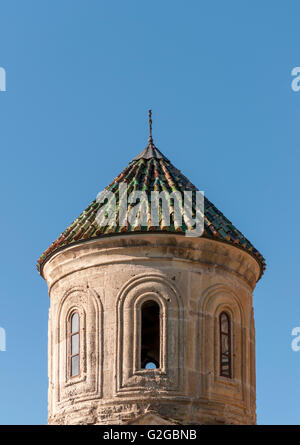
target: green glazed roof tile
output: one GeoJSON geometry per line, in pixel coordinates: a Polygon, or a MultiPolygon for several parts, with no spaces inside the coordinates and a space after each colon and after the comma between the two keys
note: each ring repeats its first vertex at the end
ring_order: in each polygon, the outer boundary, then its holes
{"type": "MultiPolygon", "coordinates": [[[[177,191],[181,192],[198,190],[153,144],[151,137],[147,146],[112,182],[106,189],[114,193],[118,204],[119,200],[118,189],[120,182],[126,182],[128,187],[128,194],[135,190],[144,191],[147,195],[149,213],[151,191],[165,191],[171,193],[177,191]]],[[[187,229],[184,221],[179,228],[173,218],[174,212],[172,207],[171,213],[170,227],[166,226],[165,222],[160,214],[159,227],[151,227],[150,214],[147,214],[147,226],[133,226],[129,224],[125,227],[121,226],[117,217],[116,226],[99,227],[96,218],[100,205],[95,199],[64,232],[59,236],[41,256],[38,261],[37,267],[40,273],[44,263],[56,250],[70,245],[76,242],[114,234],[121,234],[125,236],[130,233],[159,231],[184,234],[187,229]]],[[[204,196],[204,231],[202,236],[235,245],[245,250],[255,257],[260,266],[262,275],[266,266],[264,258],[244,236],[208,199],[204,196]]],[[[193,212],[195,209],[195,200],[193,196],[193,212]]]]}

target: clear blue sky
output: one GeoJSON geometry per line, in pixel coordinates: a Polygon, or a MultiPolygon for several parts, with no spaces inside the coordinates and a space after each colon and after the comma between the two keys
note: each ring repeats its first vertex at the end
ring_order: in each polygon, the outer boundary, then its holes
{"type": "Polygon", "coordinates": [[[291,350],[291,329],[300,325],[299,234],[300,94],[291,90],[291,69],[300,65],[300,6],[298,1],[203,1],[151,0],[106,1],[102,0],[1,0],[0,5],[0,64],[7,72],[7,92],[0,92],[1,201],[0,324],[7,332],[7,352],[0,352],[0,424],[43,424],[47,422],[47,323],[49,303],[46,284],[35,270],[35,263],[41,253],[124,167],[145,147],[147,136],[147,109],[153,108],[153,129],[156,145],[244,233],[267,259],[267,271],[254,292],[257,350],[257,411],[259,424],[300,424],[300,354],[291,350]]]}

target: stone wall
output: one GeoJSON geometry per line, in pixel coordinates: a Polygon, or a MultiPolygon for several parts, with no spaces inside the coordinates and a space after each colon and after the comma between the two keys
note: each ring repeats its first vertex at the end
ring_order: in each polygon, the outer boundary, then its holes
{"type": "Polygon", "coordinates": [[[255,338],[252,302],[252,293],[259,275],[259,265],[253,257],[243,250],[228,244],[203,238],[189,238],[181,235],[150,233],[114,236],[79,243],[56,252],[44,265],[43,274],[48,284],[51,303],[49,317],[49,424],[124,424],[149,411],[183,424],[224,423],[252,424],[256,422],[255,393],[255,338]],[[150,299],[156,301],[160,308],[160,368],[152,370],[140,369],[140,309],[143,302],[150,299]],[[232,322],[232,378],[220,377],[218,316],[224,310],[230,314],[232,322]],[[80,314],[80,376],[68,377],[68,318],[74,309],[80,314]]]}

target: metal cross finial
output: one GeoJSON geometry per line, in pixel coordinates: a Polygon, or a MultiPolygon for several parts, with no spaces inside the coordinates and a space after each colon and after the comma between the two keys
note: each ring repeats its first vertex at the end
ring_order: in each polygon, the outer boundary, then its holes
{"type": "Polygon", "coordinates": [[[150,108],[148,114],[149,112],[149,142],[152,142],[153,141],[152,136],[152,111],[150,108]]]}

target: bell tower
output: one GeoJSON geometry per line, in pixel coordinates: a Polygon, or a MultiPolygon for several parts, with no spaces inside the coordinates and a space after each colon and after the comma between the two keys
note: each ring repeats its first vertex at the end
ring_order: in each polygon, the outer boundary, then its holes
{"type": "Polygon", "coordinates": [[[154,144],[152,136],[152,121],[150,113],[150,134],[147,146],[105,189],[105,201],[97,197],[42,255],[38,262],[38,270],[48,284],[50,300],[49,323],[49,424],[256,424],[255,355],[255,335],[252,296],[256,283],[262,275],[265,268],[264,258],[231,222],[205,197],[203,219],[205,227],[201,236],[186,236],[189,228],[184,219],[180,225],[174,209],[184,211],[182,206],[176,207],[173,198],[168,200],[169,219],[160,207],[155,225],[151,216],[151,192],[158,191],[160,202],[169,194],[178,192],[176,196],[183,197],[186,191],[191,192],[193,213],[197,204],[193,194],[198,190],[162,153],[154,144]],[[142,192],[139,199],[140,206],[133,221],[134,203],[131,199],[135,192],[142,192]],[[127,206],[121,213],[122,191],[126,190],[127,206]],[[116,210],[116,217],[110,209],[116,210]]]}

